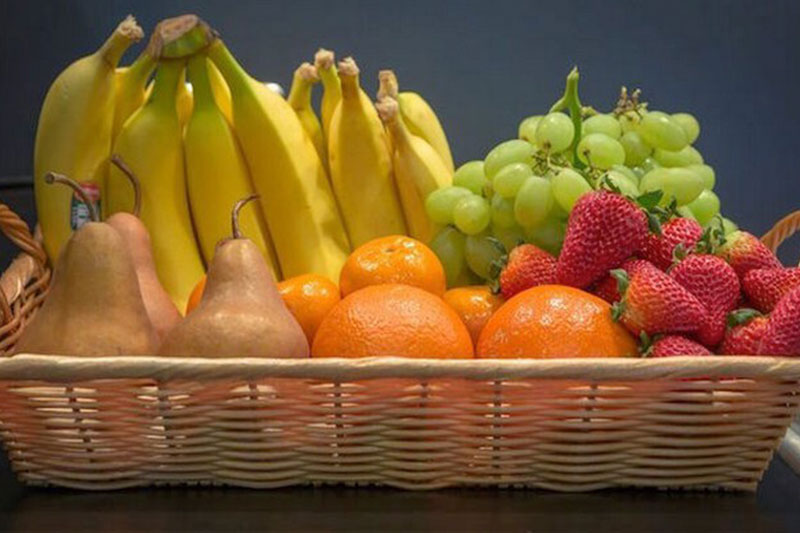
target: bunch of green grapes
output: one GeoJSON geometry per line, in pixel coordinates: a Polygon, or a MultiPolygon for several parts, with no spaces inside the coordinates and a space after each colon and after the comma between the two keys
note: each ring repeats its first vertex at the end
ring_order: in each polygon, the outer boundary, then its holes
{"type": "MultiPolygon", "coordinates": [[[[695,117],[687,113],[670,114],[647,110],[647,104],[639,103],[639,91],[629,95],[624,87],[615,108],[607,114],[581,105],[577,95],[577,70],[568,77],[564,96],[546,114],[527,117],[518,126],[518,138],[502,142],[489,151],[483,161],[470,161],[459,167],[454,174],[453,185],[433,192],[425,200],[429,218],[445,227],[430,244],[444,264],[449,287],[494,279],[502,256],[520,243],[533,243],[555,255],[559,254],[570,212],[579,198],[590,191],[605,188],[632,198],[656,190],[663,191],[662,203],[676,207],[679,216],[695,218],[703,227],[719,216],[720,200],[714,192],[715,172],[693,145],[700,133],[700,125],[695,117]]],[[[723,217],[725,228],[731,231],[737,226],[723,217]]]]}

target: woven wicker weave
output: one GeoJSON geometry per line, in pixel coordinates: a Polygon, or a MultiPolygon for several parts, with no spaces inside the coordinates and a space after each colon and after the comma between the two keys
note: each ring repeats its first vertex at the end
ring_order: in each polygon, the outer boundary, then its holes
{"type": "MultiPolygon", "coordinates": [[[[431,489],[452,486],[514,486],[579,491],[621,486],[754,490],[800,403],[800,359],[753,357],[446,361],[388,358],[297,360],[242,359],[224,360],[146,357],[88,358],[22,355],[0,360],[0,430],[15,472],[26,483],[93,489],[110,489],[158,484],[223,484],[259,488],[322,483],[381,484],[410,489],[431,489]]],[[[37,266],[38,278],[28,272],[15,285],[29,288],[49,273],[37,266]]],[[[13,313],[19,294],[5,292],[13,313]]],[[[773,232],[775,247],[790,232],[773,232]]]]}

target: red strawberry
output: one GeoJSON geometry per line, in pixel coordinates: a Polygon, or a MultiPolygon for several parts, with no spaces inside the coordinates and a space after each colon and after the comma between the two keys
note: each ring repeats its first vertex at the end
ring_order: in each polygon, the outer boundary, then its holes
{"type": "Polygon", "coordinates": [[[701,356],[714,355],[706,347],[688,338],[678,335],[668,335],[656,339],[644,354],[645,357],[663,357],[687,355],[697,355],[701,356]]]}
{"type": "Polygon", "coordinates": [[[759,347],[768,323],[768,318],[751,309],[740,309],[728,316],[728,325],[731,326],[726,332],[722,343],[719,349],[719,353],[725,355],[757,355],[759,347]]]}
{"type": "Polygon", "coordinates": [[[786,268],[752,269],[743,277],[742,286],[745,293],[754,307],[763,312],[767,313],[771,311],[782,297],[794,288],[800,286],[800,267],[786,268]]]}
{"type": "Polygon", "coordinates": [[[722,340],[725,332],[727,314],[735,308],[740,296],[740,283],[735,271],[726,261],[714,255],[701,254],[688,256],[679,263],[670,269],[669,274],[672,278],[694,295],[706,307],[707,315],[701,322],[697,334],[698,340],[706,346],[713,347],[719,344],[722,340]]]}
{"type": "Polygon", "coordinates": [[[617,267],[642,247],[649,231],[648,218],[644,211],[632,201],[622,195],[603,190],[599,190],[583,195],[575,205],[570,215],[563,245],[557,264],[557,278],[559,283],[580,288],[585,288],[605,275],[609,270],[617,267]]]}
{"type": "Polygon", "coordinates": [[[726,241],[717,249],[717,254],[729,262],[741,280],[751,269],[762,268],[782,268],[781,263],[772,251],[767,248],[758,238],[751,234],[743,231],[738,230],[724,237],[726,241]]]}
{"type": "Polygon", "coordinates": [[[693,249],[703,235],[703,228],[697,221],[687,218],[675,218],[662,225],[662,236],[653,234],[649,235],[640,254],[642,258],[649,261],[659,268],[666,271],[673,263],[673,253],[677,245],[682,245],[687,250],[693,249]]]}
{"type": "Polygon", "coordinates": [[[800,286],[785,295],[777,304],[770,314],[759,349],[758,353],[765,355],[794,356],[800,356],[800,286]]]}
{"type": "Polygon", "coordinates": [[[658,333],[692,333],[697,331],[707,312],[702,303],[693,295],[669,276],[647,261],[641,260],[630,260],[621,269],[612,271],[613,276],[618,279],[622,300],[613,306],[614,317],[621,320],[624,325],[637,336],[643,331],[650,335],[658,333]]]}
{"type": "Polygon", "coordinates": [[[517,293],[535,286],[556,283],[555,271],[556,265],[556,259],[552,255],[532,244],[524,244],[514,248],[509,255],[507,262],[499,277],[500,291],[504,299],[508,300],[517,293]]]}
{"type": "Polygon", "coordinates": [[[609,274],[607,274],[593,285],[591,292],[611,304],[618,302],[621,298],[618,289],[618,283],[616,279],[609,274]]]}

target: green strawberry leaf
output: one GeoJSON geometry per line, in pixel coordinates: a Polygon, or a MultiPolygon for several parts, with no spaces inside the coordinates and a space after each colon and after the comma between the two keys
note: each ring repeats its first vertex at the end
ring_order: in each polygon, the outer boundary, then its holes
{"type": "Polygon", "coordinates": [[[625,310],[625,304],[621,301],[612,304],[611,308],[612,320],[615,322],[619,322],[625,310]]]}
{"type": "Polygon", "coordinates": [[[608,273],[617,280],[617,285],[618,291],[621,297],[625,297],[624,296],[630,284],[630,280],[627,272],[623,269],[614,269],[608,273]]]}
{"type": "Polygon", "coordinates": [[[726,320],[728,327],[732,328],[741,325],[746,324],[756,317],[764,316],[763,314],[757,310],[749,308],[743,308],[732,312],[727,315],[726,320]]]}
{"type": "Polygon", "coordinates": [[[641,195],[636,199],[637,203],[642,207],[648,210],[655,208],[661,201],[663,197],[663,191],[659,190],[655,190],[648,192],[641,195]]]}

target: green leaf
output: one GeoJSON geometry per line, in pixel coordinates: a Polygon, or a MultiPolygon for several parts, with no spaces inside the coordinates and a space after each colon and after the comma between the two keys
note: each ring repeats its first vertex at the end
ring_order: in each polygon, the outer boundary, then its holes
{"type": "Polygon", "coordinates": [[[727,315],[726,320],[728,327],[732,328],[741,325],[746,324],[754,318],[764,316],[761,312],[757,310],[749,308],[743,308],[732,312],[727,315]]]}
{"type": "Polygon", "coordinates": [[[646,215],[650,232],[658,236],[662,235],[661,221],[657,215],[647,210],[646,215]]]}
{"type": "Polygon", "coordinates": [[[641,195],[637,198],[637,203],[644,208],[648,210],[655,208],[660,202],[663,197],[663,191],[659,190],[654,190],[648,192],[641,195]]]}
{"type": "Polygon", "coordinates": [[[617,302],[611,305],[612,320],[617,323],[621,318],[624,313],[625,309],[625,304],[621,302],[617,302]]]}
{"type": "Polygon", "coordinates": [[[618,291],[621,297],[625,297],[624,296],[630,284],[630,280],[627,272],[623,269],[614,269],[608,273],[617,280],[617,285],[618,291]]]}

